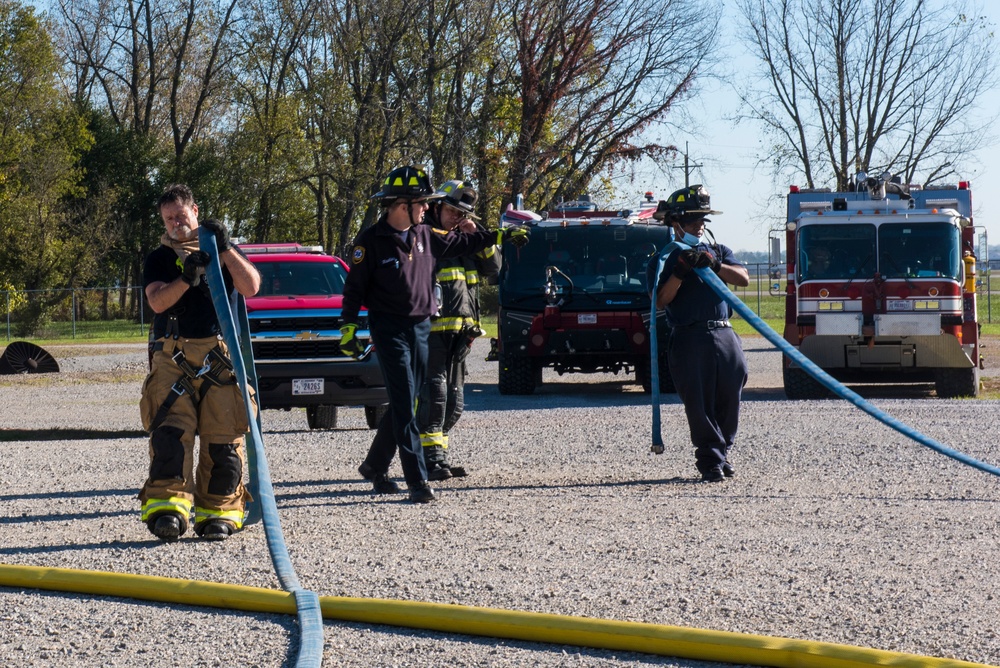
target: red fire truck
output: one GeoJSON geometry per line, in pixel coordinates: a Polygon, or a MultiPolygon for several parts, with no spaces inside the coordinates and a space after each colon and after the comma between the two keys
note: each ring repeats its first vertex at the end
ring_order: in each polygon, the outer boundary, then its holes
{"type": "MultiPolygon", "coordinates": [[[[651,303],[645,272],[651,257],[670,241],[670,227],[652,218],[657,204],[650,192],[636,210],[620,211],[599,210],[587,196],[561,204],[543,216],[512,207],[502,215],[501,224],[530,225],[532,241],[522,249],[505,246],[499,280],[498,338],[492,340],[490,357],[499,362],[498,387],[501,395],[531,395],[542,382],[543,368],[550,368],[560,375],[568,373],[635,373],[635,380],[647,393],[652,390],[649,330],[651,303]]],[[[664,354],[659,361],[658,374],[661,393],[675,391],[664,354]]],[[[668,329],[662,309],[656,318],[660,350],[665,350],[668,329]]]]}
{"type": "MultiPolygon", "coordinates": [[[[788,194],[786,232],[787,270],[785,339],[837,380],[852,383],[891,383],[934,382],[938,397],[976,396],[979,391],[980,350],[975,291],[976,232],[972,219],[972,198],[968,181],[952,186],[925,188],[902,185],[887,172],[875,178],[859,172],[854,192],[791,188],[788,194]]],[[[785,394],[791,399],[825,398],[829,391],[786,357],[782,358],[785,394]]]]}

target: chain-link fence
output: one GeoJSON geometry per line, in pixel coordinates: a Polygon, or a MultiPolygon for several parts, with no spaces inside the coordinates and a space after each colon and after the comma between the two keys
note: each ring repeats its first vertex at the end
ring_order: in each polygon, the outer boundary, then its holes
{"type": "MultiPolygon", "coordinates": [[[[0,305],[5,315],[5,339],[71,339],[142,338],[147,335],[150,315],[141,287],[130,286],[118,288],[87,288],[58,290],[0,291],[0,305]]],[[[785,311],[785,273],[783,264],[777,275],[770,274],[767,263],[749,264],[750,284],[744,288],[734,288],[734,292],[759,316],[765,319],[783,319],[785,311]]],[[[977,285],[979,322],[992,324],[994,317],[1000,322],[1000,271],[996,279],[992,275],[994,269],[1000,270],[1000,260],[990,262],[978,272],[977,285]]],[[[496,313],[496,287],[483,286],[483,313],[496,313]]]]}
{"type": "Polygon", "coordinates": [[[143,291],[140,287],[129,286],[112,288],[87,288],[52,290],[0,290],[0,306],[4,314],[3,326],[6,340],[19,339],[77,339],[142,338],[146,336],[149,317],[143,291]]]}

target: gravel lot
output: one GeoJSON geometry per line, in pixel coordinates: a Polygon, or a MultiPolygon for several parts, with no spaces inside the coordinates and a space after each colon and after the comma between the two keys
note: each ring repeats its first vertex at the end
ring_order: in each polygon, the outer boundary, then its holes
{"type": "MultiPolygon", "coordinates": [[[[745,339],[751,373],[735,457],[738,478],[716,485],[698,484],[681,405],[670,395],[662,411],[667,453],[650,455],[650,402],[637,387],[614,376],[550,376],[532,397],[500,397],[494,364],[483,362],[487,344],[478,342],[471,364],[466,413],[452,436],[452,460],[471,469],[471,477],[437,484],[440,502],[425,507],[371,494],[355,473],[371,439],[361,408],[342,408],[338,430],[307,431],[304,411],[264,411],[265,440],[285,537],[301,584],[323,595],[403,599],[645,622],[824,641],[1000,665],[998,544],[1000,540],[1000,480],[918,445],[841,401],[788,402],[780,389],[779,355],[762,338],[745,339]]],[[[138,419],[139,386],[145,370],[145,346],[48,346],[63,369],[60,374],[0,377],[0,563],[168,576],[280,589],[259,523],[221,544],[186,537],[174,545],[160,544],[138,519],[136,494],[145,476],[147,444],[138,419]]],[[[0,665],[63,666],[292,666],[298,639],[295,617],[147,603],[115,598],[0,588],[0,665]]],[[[324,666],[709,666],[718,664],[356,624],[326,622],[324,666]]],[[[1000,464],[998,402],[937,400],[928,387],[864,390],[882,409],[946,444],[994,465],[1000,464]]]]}

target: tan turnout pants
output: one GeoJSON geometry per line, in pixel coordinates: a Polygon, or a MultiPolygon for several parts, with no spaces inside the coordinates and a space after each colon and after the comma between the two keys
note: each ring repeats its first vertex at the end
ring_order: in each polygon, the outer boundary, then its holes
{"type": "MultiPolygon", "coordinates": [[[[151,430],[153,420],[175,384],[185,373],[171,358],[179,349],[192,367],[200,369],[210,351],[217,346],[228,357],[228,349],[220,339],[212,337],[203,339],[165,338],[158,341],[163,346],[153,354],[150,372],[144,383],[140,405],[143,428],[151,432],[149,449],[150,465],[148,477],[139,495],[143,503],[142,520],[148,522],[161,512],[178,512],[186,521],[193,508],[196,527],[209,519],[218,518],[231,522],[236,530],[242,527],[245,502],[251,498],[243,483],[244,441],[249,425],[242,391],[236,383],[217,386],[202,378],[191,380],[200,398],[197,403],[186,393],[176,398],[165,419],[151,430]],[[195,471],[194,446],[196,433],[199,438],[198,464],[195,471]]],[[[225,369],[218,377],[225,383],[233,376],[225,369]]]]}

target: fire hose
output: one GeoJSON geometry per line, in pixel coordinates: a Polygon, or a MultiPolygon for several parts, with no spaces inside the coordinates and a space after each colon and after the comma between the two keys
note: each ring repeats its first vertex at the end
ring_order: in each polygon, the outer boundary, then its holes
{"type": "MultiPolygon", "coordinates": [[[[735,295],[710,268],[698,268],[693,271],[756,330],[818,382],[835,394],[884,424],[922,445],[965,464],[1000,477],[1000,468],[978,460],[945,445],[930,437],[923,434],[874,406],[835,379],[804,355],[770,327],[735,295]]],[[[660,409],[658,361],[658,344],[656,332],[656,288],[653,289],[650,326],[651,340],[652,397],[653,404],[652,427],[652,452],[662,453],[664,447],[660,422],[660,409]]],[[[656,278],[662,273],[666,258],[674,249],[686,250],[690,246],[674,240],[659,253],[656,278]]]]}
{"type": "MultiPolygon", "coordinates": [[[[251,481],[251,493],[255,495],[263,521],[267,544],[274,567],[283,588],[293,594],[296,603],[300,632],[300,644],[296,664],[298,668],[317,668],[322,664],[323,626],[319,598],[316,593],[302,588],[292,565],[280,523],[258,415],[254,414],[250,393],[251,382],[248,378],[248,368],[253,373],[252,351],[240,345],[240,336],[246,337],[246,323],[238,332],[226,291],[215,237],[212,232],[201,228],[199,232],[200,247],[207,252],[211,261],[205,272],[224,340],[228,346],[233,367],[247,407],[250,430],[247,437],[248,460],[254,465],[250,467],[251,481]]],[[[236,296],[237,303],[243,303],[243,297],[236,296]]],[[[245,306],[237,312],[245,316],[245,306]]]]}
{"type": "MultiPolygon", "coordinates": [[[[298,614],[301,631],[300,649],[296,666],[321,666],[323,644],[322,618],[499,638],[641,652],[664,656],[787,668],[806,665],[822,668],[862,668],[868,666],[896,666],[900,668],[986,668],[983,664],[822,642],[632,622],[422,602],[319,596],[300,587],[283,540],[258,419],[251,415],[248,442],[256,450],[258,494],[271,557],[285,592],[236,585],[127,574],[0,564],[0,586],[24,587],[258,612],[298,614]]],[[[831,390],[910,437],[959,460],[997,475],[1000,471],[935,442],[872,407],[798,353],[728,290],[724,283],[708,269],[698,269],[698,274],[757,330],[831,390]]],[[[241,351],[232,312],[223,290],[215,289],[211,292],[249,411],[250,407],[245,351],[241,351]]],[[[653,443],[663,443],[659,428],[659,398],[655,296],[651,320],[651,341],[654,423],[653,443]]],[[[214,237],[207,233],[199,240],[213,261],[206,271],[210,286],[224,285],[214,237]]],[[[669,245],[660,257],[657,276],[661,273],[669,245]]]]}

